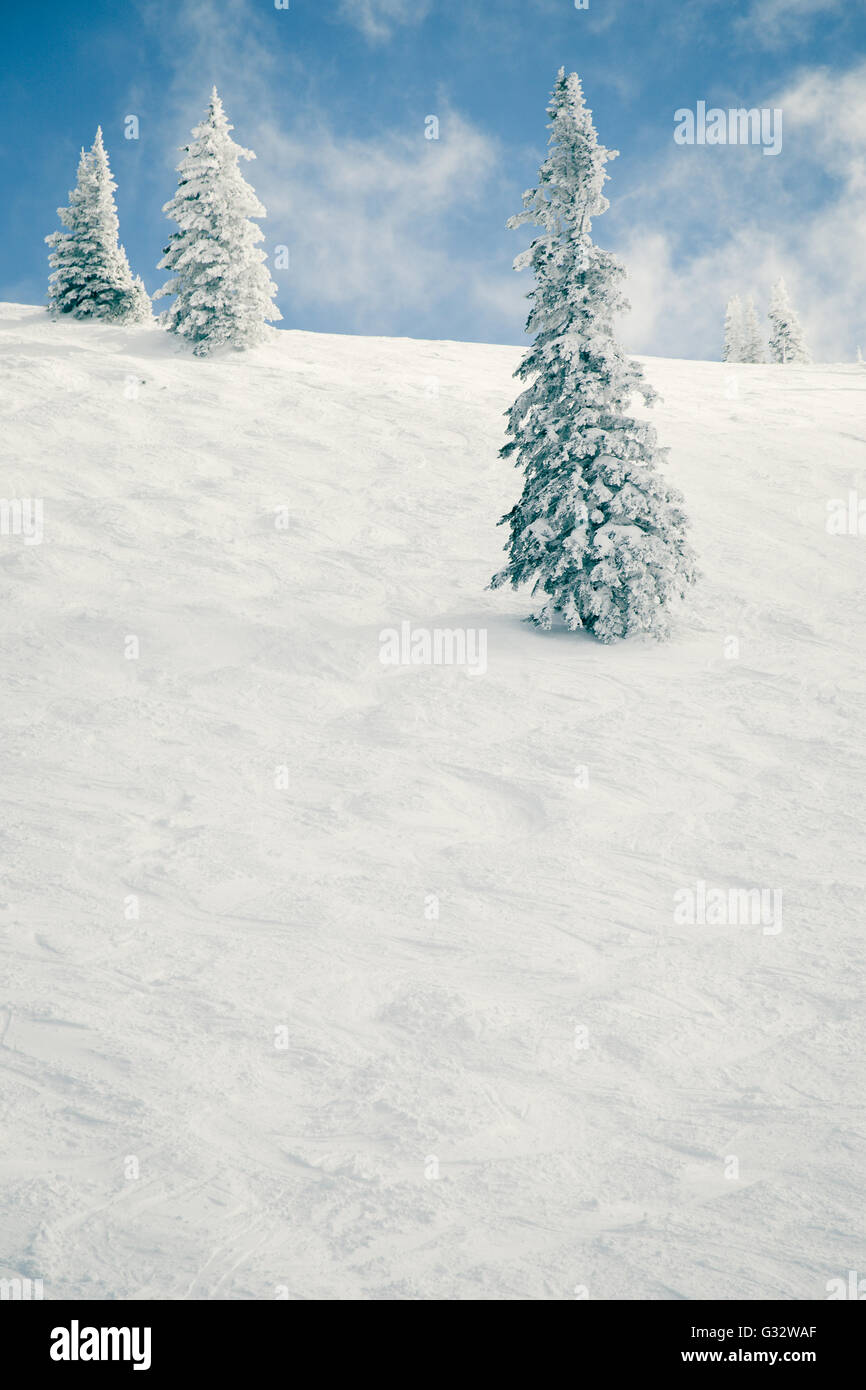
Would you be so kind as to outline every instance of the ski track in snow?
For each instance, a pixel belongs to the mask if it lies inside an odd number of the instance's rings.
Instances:
[[[43,310],[0,307],[4,496],[44,498],[45,543],[0,536],[4,673],[0,1062],[0,1275],[44,1278],[47,1298],[390,1299],[568,1299],[583,1285],[592,1299],[824,1298],[826,1281],[863,1267],[862,825],[864,820],[863,538],[826,534],[826,501],[862,484],[866,373],[854,367],[774,368],[647,360],[668,476],[685,494],[703,577],[667,645],[638,641],[613,647],[523,624],[530,596],[484,590],[503,553],[498,519],[517,497],[519,474],[498,456],[519,348],[284,333],[246,356],[196,362],[160,331],[50,322]],[[488,629],[488,672],[382,666],[378,633],[406,619],[419,626]],[[702,880],[712,886],[781,888],[784,930],[675,925],[673,894]],[[127,894],[139,895],[140,920],[124,919]],[[440,920],[425,920],[425,898],[439,896]],[[139,660],[123,658],[128,634],[140,638]]]

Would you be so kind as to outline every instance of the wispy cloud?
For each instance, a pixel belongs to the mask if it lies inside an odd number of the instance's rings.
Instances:
[[[738,26],[752,41],[756,41],[766,47],[783,47],[787,44],[801,41],[815,23],[826,19],[828,13],[844,14],[851,0],[753,0],[748,11],[738,22]]]
[[[381,42],[390,38],[395,28],[400,26],[420,23],[430,11],[430,0],[341,0],[339,14],[354,25],[372,42]]]
[[[671,151],[647,171],[646,179],[628,195],[628,209],[635,208],[635,228],[618,246],[630,272],[629,295],[634,308],[625,330],[633,350],[678,356],[718,357],[724,301],[734,292],[753,293],[760,309],[765,306],[771,282],[783,273],[803,317],[816,356],[824,360],[851,360],[858,343],[866,342],[866,175],[862,155],[862,132],[866,125],[866,62],[843,74],[825,69],[804,71],[792,84],[769,100],[784,111],[785,146],[777,161],[749,157],[757,152],[743,149]],[[816,201],[812,195],[816,183],[829,177],[834,185]]]
[[[286,292],[296,313],[311,305],[337,307],[347,329],[384,332],[397,314],[410,310],[420,324],[432,306],[448,302],[511,309],[510,277],[467,252],[465,238],[454,237],[455,222],[482,208],[491,188],[501,176],[502,155],[495,142],[456,112],[441,111],[439,140],[425,140],[423,126],[411,135],[393,132],[366,139],[337,134],[326,124],[286,132],[273,125],[261,125],[255,136],[260,159],[259,189],[269,209],[269,229],[291,248],[291,274]]]
[[[198,120],[214,83],[237,106],[260,110],[264,93],[266,104],[279,83],[298,74],[300,66],[277,47],[271,26],[281,22],[280,13],[252,5],[249,0],[181,0],[172,6],[164,0],[136,0],[137,8],[161,47],[163,60],[171,75],[168,93],[161,91],[157,110],[163,121],[176,120],[179,111]]]

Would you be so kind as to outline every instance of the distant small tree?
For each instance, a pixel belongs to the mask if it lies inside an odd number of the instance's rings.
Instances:
[[[775,363],[788,364],[807,364],[811,362],[811,357],[808,351],[799,318],[790,301],[784,279],[780,278],[772,289],[768,313],[771,329],[769,345],[770,351],[770,360]]]
[[[743,354],[741,361],[745,363],[763,363],[765,359],[764,350],[764,344],[759,321],[753,300],[750,296],[745,305],[743,320]]]
[[[252,219],[265,217],[266,210],[240,172],[238,159],[254,159],[254,153],[236,145],[221,101],[214,86],[206,116],[192,131],[193,137],[178,168],[180,176],[177,192],[162,210],[180,226],[171,236],[159,266],[175,274],[154,296],[177,296],[162,317],[167,329],[191,341],[195,355],[204,356],[221,345],[241,349],[261,342],[265,335],[267,322],[282,319],[272,300],[277,291],[265,265],[265,253],[257,247],[264,234]]]
[[[524,475],[522,497],[502,521],[509,525],[508,563],[491,581],[491,587],[529,582],[544,602],[531,621],[547,629],[558,614],[568,629],[585,628],[606,643],[644,631],[660,637],[667,632],[667,607],[695,578],[694,558],[686,542],[686,521],[678,494],[667,488],[656,467],[661,455],[653,428],[630,415],[634,395],[655,399],[638,363],[625,355],[614,334],[613,318],[626,307],[620,288],[625,271],[615,257],[592,243],[592,220],[609,206],[603,192],[605,165],[617,153],[600,146],[577,74],[560,69],[548,111],[551,118],[550,152],[540,168],[538,186],[524,194],[524,209],[508,225],[534,224],[542,228],[527,251],[518,256],[514,268],[532,267],[535,277],[527,331],[536,335],[516,374],[529,384],[507,413],[509,441],[500,452],[515,458]]]
[[[69,207],[57,209],[64,230],[53,233],[45,239],[50,248],[49,307],[53,313],[118,321],[139,322],[151,318],[150,302],[141,278],[132,276],[124,249],[118,242],[119,225],[114,199],[115,183],[112,177],[102,135],[99,127],[90,152],[81,151],[76,186],[69,194]]]
[[[741,363],[744,359],[744,314],[742,302],[739,296],[735,295],[728,301],[725,320],[724,341],[722,360],[727,363]]]

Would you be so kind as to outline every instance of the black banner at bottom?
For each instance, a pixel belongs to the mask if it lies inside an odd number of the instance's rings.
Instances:
[[[62,1377],[131,1374],[156,1382],[188,1372],[221,1378],[283,1364],[288,1374],[299,1349],[334,1363],[334,1343],[321,1340],[324,1329],[330,1339],[343,1318],[340,1303],[328,1303],[327,1328],[320,1330],[306,1310],[302,1318],[287,1302],[46,1302],[0,1301],[0,1320],[6,1360],[20,1372]],[[598,1302],[574,1300],[556,1328],[567,1337],[575,1374],[593,1371],[668,1375],[675,1368],[695,1374],[707,1369],[806,1367],[822,1376],[859,1373],[864,1327],[863,1309],[858,1302]],[[515,1327],[511,1322],[499,1338],[485,1322],[482,1336],[472,1337],[477,1349],[473,1371],[482,1362],[494,1366],[504,1352],[514,1373]],[[442,1373],[453,1377],[461,1361],[450,1338],[443,1338],[440,1313],[423,1349],[423,1370],[428,1377],[436,1369],[436,1350],[441,1348]],[[368,1373],[374,1359],[394,1364],[386,1343],[372,1350],[366,1340],[376,1313],[366,1312],[358,1341],[344,1340],[346,1359],[362,1356]],[[537,1323],[527,1329],[527,1356],[536,1338]],[[408,1325],[403,1317],[394,1330],[396,1337]],[[414,1372],[404,1361],[400,1377]],[[463,1327],[464,1336],[477,1332]]]

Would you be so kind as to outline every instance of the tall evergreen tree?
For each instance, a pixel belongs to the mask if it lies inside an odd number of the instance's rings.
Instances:
[[[76,188],[70,191],[68,208],[58,208],[58,216],[66,230],[53,233],[44,239],[50,247],[49,308],[56,313],[69,313],[78,318],[90,317],[129,322],[143,321],[151,317],[150,302],[141,278],[132,276],[124,249],[118,242],[119,225],[114,199],[115,183],[112,177],[100,127],[90,152],[81,151]]]
[[[764,344],[760,324],[753,300],[750,296],[745,305],[743,320],[743,355],[741,359],[744,363],[760,364],[764,362]]]
[[[772,289],[768,313],[771,326],[770,343],[770,360],[775,363],[807,364],[811,362],[811,357],[808,351],[799,318],[790,301],[784,279],[780,278]]]
[[[679,495],[666,487],[655,466],[660,455],[653,427],[630,416],[630,402],[637,393],[649,404],[655,397],[638,364],[626,356],[614,336],[613,317],[627,307],[619,287],[625,273],[620,263],[591,240],[591,219],[607,210],[605,164],[617,154],[599,144],[577,75],[560,69],[548,111],[551,118],[550,151],[540,170],[538,186],[524,194],[524,208],[508,225],[536,224],[543,230],[514,262],[517,270],[531,265],[535,278],[527,329],[535,338],[515,375],[530,383],[507,413],[510,440],[500,451],[525,472],[520,502],[501,521],[509,524],[508,564],[492,579],[491,588],[530,581],[544,602],[531,621],[548,629],[557,613],[569,629],[585,628],[606,643],[643,631],[662,637],[668,629],[666,607],[696,576]]]
[[[223,106],[214,86],[205,119],[192,130],[193,137],[178,168],[180,176],[177,193],[162,209],[180,228],[170,238],[159,267],[173,271],[175,276],[154,296],[177,295],[163,317],[166,328],[192,342],[196,355],[203,356],[222,345],[242,349],[262,341],[266,323],[283,317],[271,300],[277,291],[265,265],[265,253],[257,247],[264,234],[251,219],[265,217],[266,210],[240,172],[238,158],[253,159],[256,155],[233,142]]]
[[[742,302],[739,296],[735,295],[728,301],[725,320],[724,341],[722,360],[727,363],[741,363],[744,359],[744,314]]]

